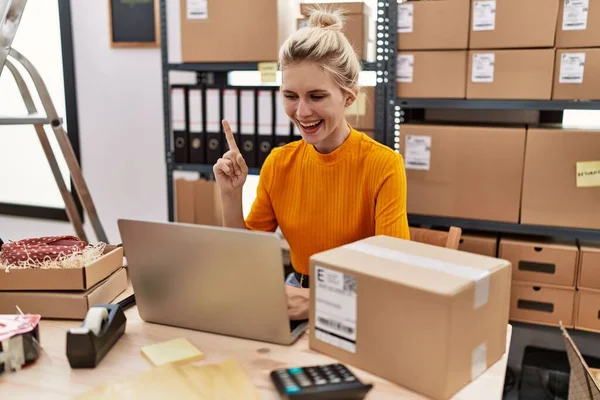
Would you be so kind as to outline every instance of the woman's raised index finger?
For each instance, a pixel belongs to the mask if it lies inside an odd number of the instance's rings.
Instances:
[[[235,139],[233,135],[229,124],[227,120],[224,119],[222,122],[222,126],[223,126],[225,132],[225,136],[230,150],[236,150],[237,152],[238,148]]]

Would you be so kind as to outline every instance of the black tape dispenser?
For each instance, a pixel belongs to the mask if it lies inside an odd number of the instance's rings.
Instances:
[[[71,368],[95,368],[118,340],[125,333],[126,323],[126,318],[122,308],[119,304],[103,305],[102,304],[90,307],[81,327],[71,328],[67,333],[66,353]]]

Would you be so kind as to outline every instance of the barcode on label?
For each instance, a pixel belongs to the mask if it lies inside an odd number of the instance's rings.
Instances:
[[[350,275],[345,274],[344,277],[344,291],[348,291],[354,293],[356,293],[356,281],[354,277]]]
[[[318,318],[318,319],[320,323],[327,326],[335,329],[336,330],[349,334],[353,334],[354,332],[354,328],[345,325],[337,321],[335,321],[321,317]]]

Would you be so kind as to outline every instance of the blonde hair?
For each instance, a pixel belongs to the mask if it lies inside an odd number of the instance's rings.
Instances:
[[[317,63],[330,75],[342,90],[355,95],[358,88],[358,80],[361,67],[356,52],[342,31],[344,18],[340,10],[327,10],[323,8],[313,8],[311,12],[306,26],[294,32],[282,45],[279,52],[279,63],[280,69],[305,61]]]

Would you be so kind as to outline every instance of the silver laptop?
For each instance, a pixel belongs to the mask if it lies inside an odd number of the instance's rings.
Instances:
[[[285,345],[291,345],[308,327],[308,321],[291,321],[288,316],[280,238],[274,233],[261,232],[192,224],[119,219],[118,224],[139,314],[144,321]]]

